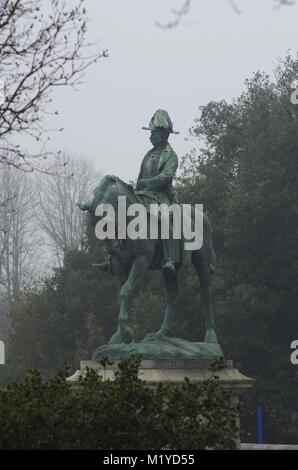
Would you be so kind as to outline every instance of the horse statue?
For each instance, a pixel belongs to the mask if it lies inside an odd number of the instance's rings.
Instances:
[[[132,329],[128,326],[128,307],[138,285],[147,270],[156,269],[162,271],[166,299],[164,318],[160,329],[156,336],[168,336],[171,330],[177,302],[178,292],[177,275],[182,263],[178,264],[175,274],[162,270],[163,255],[160,240],[149,239],[117,239],[117,229],[116,231],[116,239],[106,239],[110,259],[104,263],[95,265],[105,272],[109,272],[117,276],[119,283],[119,297],[120,307],[118,319],[118,329],[111,337],[109,344],[131,343],[134,337]],[[203,243],[200,249],[188,252],[189,263],[193,264],[199,279],[205,316],[206,330],[204,342],[209,343],[218,343],[213,317],[210,295],[210,279],[215,270],[216,260],[212,242],[212,228],[208,218],[204,213],[203,218]],[[134,191],[133,187],[114,176],[107,175],[103,177],[93,193],[93,198],[91,202],[78,204],[79,209],[90,212],[92,225],[96,225],[99,219],[96,215],[96,208],[101,204],[110,204],[114,209],[118,221],[118,196],[126,196],[127,206],[141,202],[140,195]]]

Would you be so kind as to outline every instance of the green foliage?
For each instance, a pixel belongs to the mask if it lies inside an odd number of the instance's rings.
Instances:
[[[19,380],[23,377],[22,376],[16,368],[14,364],[7,364],[5,365],[0,365],[0,388],[14,381]]]
[[[11,314],[13,329],[9,343],[8,357],[20,368],[26,370],[37,367],[45,372],[56,368],[58,364],[66,362],[73,366],[82,358],[89,358],[97,347],[107,341],[106,333],[115,328],[117,315],[117,284],[113,278],[106,276],[105,280],[91,265],[96,260],[94,253],[78,252],[69,252],[65,258],[64,267],[57,270],[53,276],[45,281],[41,288],[34,288],[24,293],[12,307]]]
[[[22,382],[9,385],[5,390],[0,390],[0,449],[103,449],[107,450],[146,449],[203,449],[212,447],[218,449],[234,448],[238,430],[235,423],[236,413],[231,406],[229,393],[219,384],[216,378],[212,378],[201,384],[196,384],[186,380],[183,385],[159,385],[155,387],[149,387],[138,378],[139,361],[132,357],[120,363],[114,381],[104,380],[93,370],[89,370],[81,383],[81,391],[73,391],[66,381],[64,373],[59,372],[53,377],[45,380],[39,372],[31,371]]]
[[[298,443],[296,386],[294,369],[290,362],[290,343],[297,337],[298,271],[297,254],[298,208],[297,182],[298,176],[298,107],[290,102],[292,80],[297,77],[298,61],[288,56],[275,70],[276,82],[271,82],[268,76],[258,73],[246,83],[246,90],[231,105],[224,102],[212,102],[201,109],[201,114],[191,132],[204,143],[204,148],[187,156],[182,165],[183,172],[178,185],[180,200],[187,202],[203,202],[214,227],[215,246],[219,262],[219,268],[214,280],[214,307],[220,340],[227,357],[232,358],[243,371],[257,379],[255,388],[248,398],[249,407],[242,420],[251,435],[246,437],[256,442],[256,409],[258,402],[263,404],[265,425],[264,434],[266,442],[285,443]]]

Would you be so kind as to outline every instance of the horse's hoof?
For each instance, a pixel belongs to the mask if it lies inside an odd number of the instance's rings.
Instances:
[[[134,334],[132,329],[126,325],[122,326],[120,326],[120,328],[113,334],[108,343],[109,344],[124,344],[122,343],[128,344],[132,342],[134,338]]]
[[[218,339],[214,329],[207,329],[206,336],[205,334],[204,342],[209,343],[218,343]]]
[[[128,344],[132,342],[134,338],[134,334],[132,329],[130,327],[126,326],[123,326],[125,327],[120,328],[121,335],[124,343]]]
[[[170,330],[166,329],[161,328],[155,335],[157,338],[162,337],[168,336],[169,332],[169,331]]]
[[[121,331],[116,331],[118,332],[114,333],[108,342],[108,344],[120,344],[124,343],[122,336],[120,332]]]

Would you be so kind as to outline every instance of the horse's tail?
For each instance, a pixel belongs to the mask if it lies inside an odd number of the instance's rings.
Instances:
[[[211,274],[214,274],[216,270],[217,260],[215,252],[213,246],[213,232],[212,227],[208,218],[207,215],[203,214],[203,220],[204,218],[203,227],[204,227],[203,234],[204,238],[203,239],[203,243],[204,253],[207,259],[208,264],[210,271]]]
[[[211,228],[211,241],[210,252],[211,250],[210,256],[209,267],[211,274],[214,274],[216,272],[217,260],[217,259],[213,246],[212,226]]]

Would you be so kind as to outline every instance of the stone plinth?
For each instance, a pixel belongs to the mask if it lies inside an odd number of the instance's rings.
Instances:
[[[238,369],[234,368],[232,361],[225,361],[225,367],[215,372],[215,373],[209,369],[213,361],[193,359],[177,359],[173,360],[165,359],[157,359],[153,360],[142,360],[139,370],[139,378],[147,384],[153,387],[159,383],[165,383],[180,384],[184,382],[185,377],[194,382],[201,383],[215,374],[218,378],[219,382],[231,392],[231,403],[235,408],[238,406],[240,397],[242,393],[252,388],[254,380],[242,374]],[[116,369],[117,370],[119,361],[116,360],[112,365],[107,365],[105,369],[99,362],[91,360],[87,361],[81,361],[80,366],[80,370],[76,371],[72,376],[68,378],[68,382],[72,384],[73,388],[78,390],[81,388],[80,379],[86,376],[87,369],[93,369],[98,371],[98,375],[102,376],[103,380],[113,380]],[[237,442],[237,447],[240,448],[240,438]],[[240,427],[240,421],[238,417],[238,423]]]
[[[139,370],[139,378],[151,385],[159,383],[173,383],[178,384],[183,382],[186,377],[192,381],[199,383],[211,377],[215,374],[209,368],[212,362],[207,360],[187,359],[176,360],[156,359],[154,360],[142,360]],[[248,377],[239,372],[239,370],[233,367],[233,361],[226,361],[223,369],[216,371],[215,375],[219,378],[219,382],[229,387],[233,393],[239,395],[244,391],[252,387],[254,379]],[[99,362],[90,360],[88,361],[81,361],[80,366],[80,370],[76,371],[72,376],[67,379],[70,383],[78,384],[80,377],[86,376],[87,368],[97,370],[98,374],[102,376],[104,380],[113,380],[116,369],[117,370],[119,361],[115,360],[112,365],[107,365],[105,369]]]

